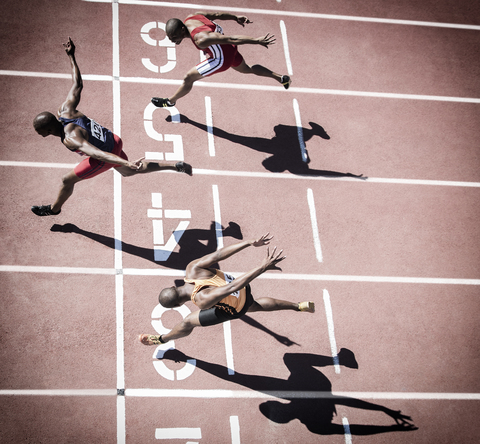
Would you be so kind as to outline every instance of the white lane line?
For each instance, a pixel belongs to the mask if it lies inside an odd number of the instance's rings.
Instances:
[[[34,72],[30,71],[3,70],[2,70],[0,70],[0,75],[10,76],[31,77],[47,78],[58,79],[66,79],[71,80],[71,74],[59,73]],[[113,81],[113,76],[104,75],[86,74],[82,74],[82,80],[107,81]]]
[[[325,288],[323,291],[323,296],[326,315],[327,320],[328,332],[330,343],[332,356],[334,364],[335,373],[339,374],[340,370],[339,359],[337,353],[337,348],[334,331],[333,313],[332,310],[329,293]]]
[[[319,275],[297,274],[280,274],[268,273],[257,277],[260,279],[285,280],[302,280],[325,281],[363,282],[382,283],[397,283],[420,284],[431,284],[454,285],[480,285],[480,279],[461,279],[439,278],[404,277],[386,276],[366,276],[344,275]]]
[[[342,423],[344,428],[345,434],[345,444],[352,444],[352,437],[348,420],[346,417],[342,417]]]
[[[78,164],[49,163],[41,162],[34,162],[12,161],[0,161],[0,166],[5,166],[24,167],[47,168],[55,168],[72,169]]]
[[[297,129],[297,133],[302,159],[302,161],[306,163],[308,162],[308,158],[305,144],[303,134],[303,129],[300,116],[300,112],[298,102],[296,99],[293,99],[293,106],[296,123]]]
[[[202,437],[201,432],[201,428],[184,428],[178,427],[180,428],[155,428],[155,439],[201,439]]]
[[[0,395],[13,396],[117,396],[117,389],[38,389],[12,390],[4,389],[0,391]]]
[[[474,30],[480,30],[480,26],[474,25],[436,22],[390,19],[369,17],[351,16],[326,14],[291,11],[284,11],[261,9],[242,8],[242,13],[247,14],[254,14],[277,15],[291,17],[313,18],[339,20],[367,22],[417,26],[437,27]],[[234,12],[238,13],[238,8],[219,6],[207,6],[204,4],[178,3],[144,0],[118,0],[118,3],[123,4],[146,6],[154,6],[178,8],[182,8],[196,10],[212,10],[216,11],[221,10],[227,12]],[[112,0],[82,0],[94,3],[110,3]]]
[[[206,117],[207,135],[208,147],[210,156],[213,157],[215,156],[215,149],[213,131],[213,118],[211,106],[211,98],[207,96],[205,98]]]
[[[468,103],[480,103],[480,98],[474,98],[447,96],[425,95],[392,93],[361,91],[325,89],[298,87],[291,86],[288,91],[291,93],[329,95],[335,95],[361,97],[395,99],[437,101]],[[237,89],[253,91],[272,92],[286,92],[282,86],[235,84],[231,83],[220,83],[208,81],[196,81],[195,86],[219,89]],[[125,82],[136,83],[171,85],[182,85],[182,80],[159,79],[153,78],[129,77],[121,77],[120,80]]]
[[[197,390],[193,389],[137,389],[131,388],[125,390],[125,395],[129,397],[187,398],[219,399],[223,398],[240,399],[286,398],[329,399],[337,397],[350,398],[370,399],[409,400],[480,400],[480,393],[463,393],[409,392],[333,392],[311,391],[268,391],[241,390],[201,389]]]
[[[235,373],[234,369],[233,350],[231,328],[231,321],[227,321],[223,323],[224,338],[226,353],[227,366],[227,370],[229,375],[234,375]]]
[[[230,420],[231,434],[232,444],[239,444],[241,443],[240,436],[240,429],[239,420],[238,416],[230,416]]]
[[[0,272],[20,272],[43,273],[77,274],[89,274],[112,275],[116,275],[116,270],[113,268],[93,268],[71,267],[58,267],[40,266],[4,265],[0,265]]]
[[[214,208],[214,212],[215,230],[217,242],[217,250],[224,247],[223,238],[220,205],[219,193],[217,185],[212,185],[213,198]],[[223,326],[227,367],[229,376],[235,374],[234,367],[233,351],[233,347],[231,331],[231,321],[227,321],[223,323]]]
[[[286,60],[287,72],[290,76],[294,74],[293,73],[290,55],[288,41],[285,23],[284,22],[283,20],[280,20],[280,26],[282,38],[285,57]]]
[[[431,278],[410,277],[378,276],[338,275],[294,274],[281,273],[283,274],[266,273],[258,277],[258,279],[285,280],[324,281],[359,282],[382,283],[419,284],[462,285],[469,285],[476,286],[480,285],[480,279]],[[78,274],[90,274],[113,275],[117,274],[116,269],[98,268],[56,267],[34,266],[7,265],[0,265],[0,272],[18,272],[41,273]],[[125,268],[122,270],[123,275],[138,276],[152,276],[185,277],[185,270],[163,269],[145,269]],[[236,276],[243,274],[244,272],[229,271],[229,274]]]
[[[126,405],[125,396],[117,396],[116,402],[117,406],[117,444],[124,444],[126,441]]]
[[[480,400],[480,393],[429,392],[345,392],[297,391],[257,391],[251,390],[187,389],[144,389],[126,388],[125,396],[133,397],[184,398],[203,398],[207,399],[218,398],[246,399],[281,398],[304,398],[325,399],[339,397],[379,400],[383,399],[396,400],[445,400],[476,401]],[[31,389],[19,390],[1,389],[0,396],[117,396],[117,389]]]
[[[282,179],[288,179],[318,181],[330,180],[343,181],[362,183],[379,183],[403,185],[413,185],[446,186],[480,188],[480,182],[441,181],[435,180],[404,179],[394,178],[378,178],[370,177],[361,179],[353,177],[328,177],[305,175],[295,175],[287,173],[254,172],[248,171],[232,171],[220,170],[200,169],[194,168],[193,173],[197,175],[222,176],[227,176],[257,178]],[[45,168],[62,168],[69,169],[74,168],[77,164],[63,164],[32,162],[10,161],[0,161],[0,166],[32,167]],[[170,171],[165,171],[161,174],[173,174],[176,172]]]
[[[118,393],[123,393],[125,386],[125,364],[124,335],[124,280],[121,271],[123,267],[122,246],[122,182],[121,175],[115,169],[114,174],[114,187],[113,191],[114,207],[114,233],[115,243],[114,264],[116,272],[115,281],[115,292],[116,332],[116,382]],[[120,77],[120,56],[119,33],[119,8],[117,2],[112,2],[112,54],[113,76],[112,89],[113,87],[113,132],[121,138],[121,110]],[[116,407],[117,431],[117,444],[124,444],[126,441],[126,412],[125,397],[121,395],[117,397]]]
[[[323,262],[323,257],[320,240],[317,219],[314,198],[312,189],[307,189],[307,198],[310,214],[313,235],[313,239],[316,256],[319,263]]]
[[[293,93],[327,95],[335,95],[361,97],[396,99],[438,101],[466,103],[480,103],[480,98],[476,98],[445,96],[407,94],[376,92],[326,89],[295,87],[291,86],[287,92]],[[222,83],[201,81],[197,81],[195,86],[219,89],[237,89],[253,91],[272,92],[285,92],[284,86],[258,85],[234,83]],[[147,84],[174,85],[178,86],[182,84],[183,80],[135,77],[119,77],[120,82]],[[61,78],[70,79],[71,75],[50,73],[0,70],[0,75],[21,76],[47,78]],[[86,80],[109,81],[113,80],[113,76],[89,75],[81,75]]]
[[[224,247],[221,220],[220,203],[218,187],[217,185],[212,185],[214,212],[215,229],[217,244],[217,250]]]

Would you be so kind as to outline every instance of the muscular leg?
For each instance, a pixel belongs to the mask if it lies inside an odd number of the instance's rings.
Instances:
[[[72,194],[74,189],[74,185],[79,181],[83,180],[76,175],[73,170],[72,170],[62,178],[62,185],[60,189],[59,193],[55,202],[51,207],[51,210],[55,213],[59,212],[66,201]]]
[[[264,77],[269,77],[274,79],[281,83],[282,75],[276,73],[265,67],[261,65],[256,65],[250,66],[246,64],[245,60],[238,66],[232,68],[237,71],[244,74],[253,74]]]
[[[170,332],[166,334],[161,335],[162,340],[161,342],[165,343],[169,341],[187,336],[192,332],[195,327],[201,326],[199,319],[199,315],[200,311],[196,311],[186,316],[180,323],[176,324]],[[157,345],[160,343],[159,336],[150,335],[146,334],[139,335],[139,340],[145,345]]]
[[[265,311],[292,310],[295,311],[300,311],[299,304],[293,302],[265,297],[255,300],[254,300],[253,304],[249,307],[248,312]]]
[[[132,176],[138,174],[143,174],[157,171],[168,170],[178,171],[177,166],[176,168],[176,163],[168,162],[156,162],[146,161],[142,160],[143,168],[137,170],[133,170],[125,166],[117,167],[116,169],[122,176],[127,177]]]
[[[174,95],[168,98],[169,102],[173,104],[179,99],[183,97],[188,94],[191,90],[194,82],[203,78],[203,77],[198,71],[196,67],[194,67],[189,70],[185,76],[182,84],[175,93]]]

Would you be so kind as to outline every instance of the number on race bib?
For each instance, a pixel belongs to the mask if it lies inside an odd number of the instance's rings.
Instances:
[[[94,137],[102,142],[105,142],[105,138],[103,133],[101,125],[100,125],[92,119],[90,119],[91,125],[91,133]]]

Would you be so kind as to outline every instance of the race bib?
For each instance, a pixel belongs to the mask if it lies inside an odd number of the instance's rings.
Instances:
[[[230,275],[224,273],[224,277],[226,282],[228,283],[232,282],[235,278]],[[232,296],[239,297],[240,293],[241,292],[238,291],[231,293]]]
[[[214,22],[211,23],[214,23],[216,26],[215,32],[219,33],[223,35],[223,30],[221,26]]]
[[[105,142],[105,138],[102,130],[102,126],[100,125],[92,119],[90,119],[91,127],[90,126],[91,132],[91,134],[97,139],[104,143]]]

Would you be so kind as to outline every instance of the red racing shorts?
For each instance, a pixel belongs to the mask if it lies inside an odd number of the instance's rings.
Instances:
[[[238,51],[236,45],[220,45],[213,45],[208,48],[211,52],[212,56],[196,65],[197,70],[202,76],[206,76],[225,71],[231,67],[237,67],[243,62],[243,56]]]
[[[82,179],[89,179],[94,177],[112,168],[122,166],[119,165],[108,163],[89,157],[87,157],[74,167],[74,172],[76,176]],[[121,138],[114,134],[114,145],[112,153],[128,161],[127,155],[122,151],[123,143]]]

